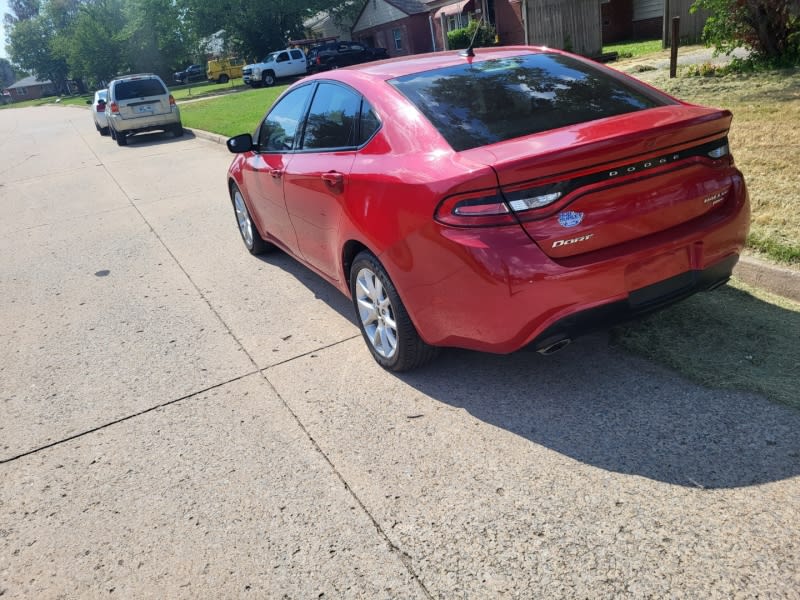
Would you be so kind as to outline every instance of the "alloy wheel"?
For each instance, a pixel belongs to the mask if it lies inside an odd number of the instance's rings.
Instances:
[[[252,249],[254,241],[253,228],[246,206],[240,191],[237,188],[234,194],[234,207],[241,235],[247,247]]]
[[[362,325],[368,339],[377,353],[382,357],[388,359],[392,358],[398,349],[398,340],[397,325],[391,301],[381,280],[373,271],[367,268],[362,268],[358,273],[356,283],[357,306]]]

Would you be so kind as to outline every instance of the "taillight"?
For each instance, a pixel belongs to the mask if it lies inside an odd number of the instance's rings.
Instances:
[[[111,114],[119,114],[119,110],[118,106],[116,102],[111,102],[109,106]]]
[[[169,98],[169,104],[172,108],[172,106],[176,106],[176,103],[174,98],[170,93]]]
[[[321,59],[318,55],[316,58],[316,64],[319,65],[321,64]]]
[[[103,103],[98,103],[96,106],[96,110],[98,113],[102,113],[105,112],[106,105]]]
[[[442,201],[436,209],[435,218],[439,221],[448,225],[472,227],[509,225],[517,222],[511,210],[499,190],[495,189],[451,196]]]

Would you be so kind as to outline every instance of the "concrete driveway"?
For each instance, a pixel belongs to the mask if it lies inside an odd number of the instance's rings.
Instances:
[[[142,135],[124,149],[96,134],[88,111],[61,106],[0,111],[0,519],[0,596],[12,598],[120,597],[127,598],[422,598],[798,597],[800,586],[800,414],[754,396],[697,387],[662,368],[609,347],[605,334],[589,337],[550,358],[528,353],[500,357],[449,349],[428,369],[397,377],[375,366],[353,322],[349,300],[282,253],[251,258],[240,242],[224,181],[230,156],[223,147],[200,139]]]

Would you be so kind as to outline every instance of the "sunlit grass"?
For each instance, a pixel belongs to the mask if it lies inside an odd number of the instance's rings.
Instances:
[[[218,98],[180,104],[182,121],[185,126],[212,132],[227,136],[253,132],[255,128],[275,99],[282,93],[286,86],[278,86],[267,88],[253,89],[239,92]]]
[[[658,40],[647,40],[614,44],[603,46],[602,53],[616,52],[619,58],[634,58],[662,51],[662,43],[660,39]]]

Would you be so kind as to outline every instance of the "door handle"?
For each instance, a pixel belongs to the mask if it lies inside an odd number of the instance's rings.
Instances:
[[[280,169],[273,168],[269,170],[270,174],[273,178],[279,178],[283,175],[283,171],[284,170]]]
[[[343,174],[335,171],[324,173],[321,174],[321,179],[331,186],[337,186],[343,184]]]

